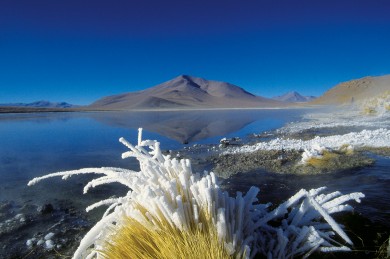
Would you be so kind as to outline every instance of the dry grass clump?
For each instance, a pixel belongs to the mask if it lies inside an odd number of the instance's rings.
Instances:
[[[350,145],[345,144],[340,147],[340,148],[336,150],[330,149],[325,149],[321,151],[321,155],[319,156],[315,156],[311,157],[305,161],[305,165],[308,166],[313,167],[320,170],[334,169],[339,168],[343,168],[346,166],[346,162],[355,155],[354,149],[349,146]]]
[[[330,151],[323,151],[323,153],[321,157],[312,157],[306,161],[306,165],[308,165],[312,166],[316,168],[327,168],[331,166],[329,165],[335,164],[337,161],[339,156],[340,155]]]
[[[346,153],[342,153],[338,151],[334,152],[330,151],[324,151],[323,155],[319,157],[312,157],[307,160],[302,166],[302,164],[296,167],[299,172],[305,174],[314,174],[321,173],[334,172],[353,168],[362,167],[368,166],[373,164],[375,160],[371,158],[364,156],[359,152],[349,153],[353,151],[349,151]]]
[[[363,109],[363,114],[366,115],[373,115],[377,113],[376,109],[374,108],[376,107],[365,106]]]
[[[129,258],[130,254],[132,258],[155,258],[168,259],[177,258],[210,259],[230,258],[223,245],[219,242],[217,233],[215,227],[210,226],[206,227],[202,230],[182,231],[177,228],[173,228],[168,224],[164,225],[159,229],[148,227],[131,218],[126,218],[126,224],[117,231],[101,252],[105,258]]]
[[[385,112],[390,111],[390,91],[385,91],[384,93],[374,98],[369,99],[364,102],[363,107],[363,114],[368,115],[374,115],[379,113],[380,114]]]

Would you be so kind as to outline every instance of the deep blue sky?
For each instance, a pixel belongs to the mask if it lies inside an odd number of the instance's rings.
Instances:
[[[181,74],[187,74],[208,79],[224,81],[238,85],[255,94],[270,97],[295,89],[305,95],[319,95],[340,82],[369,75],[379,75],[390,74],[390,1],[296,0],[222,0],[179,0],[175,1],[163,0],[92,1],[78,0],[24,0],[0,0],[0,103],[17,102],[29,102],[44,99],[54,101],[65,101],[77,104],[87,104],[105,95],[140,90],[161,83]]]

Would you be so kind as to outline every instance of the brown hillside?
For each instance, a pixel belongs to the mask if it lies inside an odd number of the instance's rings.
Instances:
[[[390,90],[390,74],[385,76],[371,77],[366,77],[359,79],[353,80],[339,84],[329,90],[325,94],[309,103],[316,105],[342,105],[351,104],[357,102],[359,103],[370,98],[376,97],[381,95]]]

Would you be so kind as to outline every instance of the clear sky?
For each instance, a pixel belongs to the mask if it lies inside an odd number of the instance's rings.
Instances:
[[[103,96],[144,89],[184,74],[233,83],[255,94],[269,97],[296,90],[305,95],[320,95],[339,82],[366,76],[390,74],[390,1],[362,0],[306,0],[178,0],[174,1],[164,0],[90,0],[0,0],[0,103],[19,102],[30,102],[38,100],[65,101],[76,104],[87,104]]]

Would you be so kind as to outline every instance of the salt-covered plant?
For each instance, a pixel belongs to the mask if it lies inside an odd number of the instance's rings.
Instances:
[[[304,165],[308,165],[319,168],[327,168],[332,163],[337,163],[338,158],[342,155],[354,155],[354,148],[350,145],[344,144],[337,148],[331,148],[324,146],[320,145],[317,143],[313,143],[309,148],[305,148],[302,154],[302,157],[300,163]]]
[[[382,115],[389,111],[390,111],[390,91],[385,91],[384,93],[376,97],[371,98],[366,100],[363,104],[363,114],[372,115]]]
[[[120,141],[131,150],[123,153],[122,158],[135,157],[140,163],[140,172],[119,168],[89,168],[55,173],[33,179],[27,184],[31,186],[44,179],[60,176],[64,179],[74,175],[94,173],[104,175],[89,182],[84,188],[84,194],[91,188],[104,184],[118,182],[128,187],[130,191],[123,197],[106,199],[87,207],[87,211],[103,205],[109,205],[102,218],[84,237],[72,258],[97,258],[124,253],[128,256],[144,258],[156,256],[163,258],[172,251],[177,250],[172,256],[183,257],[187,250],[196,251],[204,255],[209,255],[210,245],[214,247],[215,254],[211,258],[223,258],[227,256],[238,258],[250,258],[259,253],[268,257],[289,258],[297,256],[307,256],[316,251],[323,252],[347,251],[351,249],[342,243],[353,244],[342,228],[330,215],[334,213],[353,210],[351,206],[344,203],[350,200],[360,202],[360,198],[365,196],[361,193],[353,193],[343,196],[339,191],[323,195],[324,187],[307,191],[303,189],[273,210],[269,204],[259,203],[256,197],[259,191],[258,187],[251,187],[245,195],[239,191],[234,198],[219,187],[216,177],[213,173],[196,174],[192,172],[190,161],[186,159],[178,160],[162,154],[159,141],[142,140],[142,130],[139,129],[138,143],[135,147],[121,137]],[[188,246],[200,244],[198,250],[191,250]],[[126,233],[133,235],[128,242],[122,240],[128,237]],[[163,242],[168,239],[166,246],[162,247]]]

